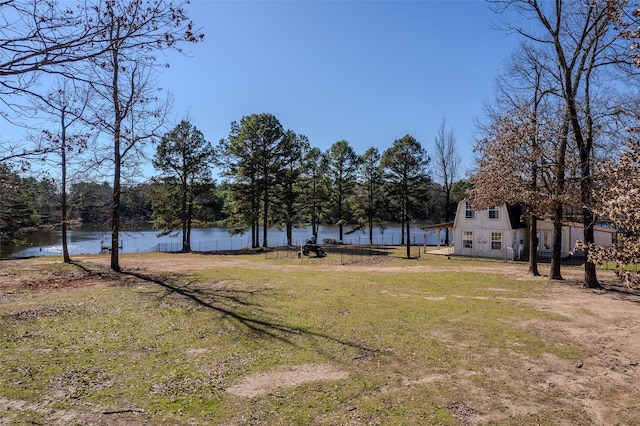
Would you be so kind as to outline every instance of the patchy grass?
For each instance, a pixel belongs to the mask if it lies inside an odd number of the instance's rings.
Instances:
[[[528,424],[589,423],[579,406],[552,404],[548,390],[530,386],[521,379],[531,375],[531,366],[543,366],[549,358],[578,362],[584,349],[534,333],[526,325],[532,321],[563,322],[564,317],[520,303],[521,298],[543,298],[545,284],[474,272],[412,272],[414,265],[440,266],[472,261],[429,256],[408,260],[392,249],[386,256],[360,262],[358,270],[342,267],[334,253],[323,259],[248,255],[239,257],[255,267],[226,266],[211,255],[211,265],[184,276],[137,270],[112,282],[108,276],[104,284],[58,290],[13,290],[0,300],[0,400],[10,407],[5,413],[12,423],[41,422],[56,420],[89,423],[97,418],[113,423],[188,424],[451,424],[474,422]],[[253,377],[267,382],[254,385],[252,397],[226,391]],[[77,274],[77,266],[31,265],[37,272]],[[311,375],[310,379],[279,383],[279,377],[292,370]],[[335,376],[313,376],[314,367],[331,366]],[[96,265],[83,264],[85,271],[97,271]],[[525,407],[514,414],[513,405]],[[367,272],[367,261],[376,266]]]

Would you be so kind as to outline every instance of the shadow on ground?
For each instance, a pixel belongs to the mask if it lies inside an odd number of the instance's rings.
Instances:
[[[379,349],[369,347],[363,344],[342,339],[307,328],[261,319],[256,316],[246,314],[235,308],[251,306],[256,313],[264,311],[260,305],[249,301],[250,296],[260,293],[266,290],[254,290],[250,291],[206,288],[196,283],[177,284],[168,279],[130,271],[122,271],[122,275],[158,285],[167,291],[162,297],[176,295],[199,306],[216,312],[234,320],[258,336],[267,336],[293,346],[297,345],[294,338],[298,336],[305,336],[338,344],[347,347],[355,349],[360,353],[360,357],[370,356],[380,353]],[[328,357],[333,358],[332,354],[322,350],[323,345],[318,345],[318,350]]]

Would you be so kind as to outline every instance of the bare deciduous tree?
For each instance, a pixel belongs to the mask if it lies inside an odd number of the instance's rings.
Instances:
[[[89,59],[101,55],[109,47],[104,42],[102,29],[86,20],[89,9],[77,8],[51,1],[29,0],[6,0],[0,3],[1,10],[0,17],[0,100],[5,106],[0,112],[0,117],[15,125],[28,127],[26,121],[31,117],[28,98],[38,99],[46,105],[48,96],[48,89],[39,83],[58,77],[65,79],[78,79],[81,75],[78,71]],[[24,141],[16,142],[0,140],[0,162],[21,161],[24,168],[28,167],[29,159],[42,158],[48,151],[49,146],[40,144],[41,139],[37,139],[32,146],[26,147]]]
[[[185,8],[187,1],[155,0],[147,1],[129,0],[127,1],[98,3],[90,10],[94,13],[89,18],[101,31],[101,37],[106,43],[104,53],[91,59],[91,66],[87,71],[91,85],[99,100],[95,104],[92,124],[110,136],[112,144],[113,176],[113,194],[111,210],[111,269],[120,271],[119,259],[120,203],[122,187],[122,174],[127,156],[132,154],[142,142],[160,136],[162,121],[168,109],[157,98],[157,85],[153,79],[154,68],[157,64],[154,52],[166,49],[179,49],[179,42],[198,42],[203,36],[195,34],[192,22],[188,19]]]
[[[68,207],[68,199],[67,185],[69,160],[67,155],[72,152],[79,152],[87,146],[87,141],[90,135],[79,131],[73,132],[74,127],[80,123],[85,109],[89,101],[88,92],[80,90],[67,79],[61,79],[46,97],[38,98],[37,107],[49,115],[56,121],[58,126],[57,130],[44,130],[42,134],[43,138],[47,143],[47,149],[59,155],[61,205],[61,221],[60,219],[62,237],[63,259],[65,263],[70,263],[71,259],[69,254],[67,233],[68,229],[68,219],[67,215]]]
[[[434,161],[435,165],[433,171],[434,175],[442,185],[444,191],[445,199],[444,222],[450,221],[451,211],[450,207],[451,201],[451,194],[454,182],[459,178],[459,170],[461,159],[456,146],[456,138],[453,130],[446,131],[446,122],[444,118],[434,140]],[[449,229],[446,228],[446,242],[447,246],[449,242]]]
[[[554,73],[559,83],[559,93],[564,103],[571,134],[574,140],[579,162],[580,189],[585,247],[594,241],[595,216],[593,212],[593,199],[594,177],[592,171],[592,163],[598,129],[594,113],[595,92],[598,85],[598,72],[610,69],[610,65],[618,64],[625,55],[620,54],[621,44],[612,24],[615,18],[612,13],[612,4],[623,4],[625,0],[604,2],[593,0],[558,0],[551,2],[536,0],[491,0],[498,12],[516,11],[527,25],[516,25],[511,21],[505,21],[505,27],[539,46],[550,47],[549,64],[548,69]],[[595,264],[588,260],[585,264],[584,286],[591,288],[600,287],[596,274]]]
[[[0,16],[0,100],[11,108],[19,106],[11,101],[15,95],[26,93],[43,96],[33,89],[40,76],[47,74],[60,75],[74,79],[78,77],[77,70],[80,63],[104,53],[109,46],[105,43],[103,28],[87,19],[92,10],[89,6],[76,8],[53,1],[27,0],[5,0],[0,5],[2,9]]]

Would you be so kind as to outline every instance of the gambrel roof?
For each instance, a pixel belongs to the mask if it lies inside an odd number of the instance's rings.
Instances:
[[[506,206],[508,215],[511,225],[511,229],[517,229],[526,228],[526,224],[524,218],[526,211],[526,206],[522,204],[512,205],[507,204]]]

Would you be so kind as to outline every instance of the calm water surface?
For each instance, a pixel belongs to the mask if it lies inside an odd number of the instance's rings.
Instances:
[[[134,253],[160,251],[179,251],[182,247],[181,234],[158,237],[158,230],[145,229],[140,231],[121,231],[121,253]],[[212,227],[210,228],[196,228],[192,230],[191,239],[192,250],[199,251],[235,250],[250,246],[250,234],[230,236],[225,228]],[[62,255],[61,231],[38,231],[29,235],[26,245],[6,249],[1,253],[3,258],[11,257],[15,258],[24,257]],[[97,254],[101,252],[101,247],[109,245],[111,236],[110,231],[69,230],[68,235],[68,247],[71,255],[86,254]],[[392,245],[399,244],[401,240],[401,226],[393,225],[382,231],[378,228],[374,229],[374,245]],[[368,244],[368,232],[364,233],[359,231],[346,235],[350,227],[344,227],[344,244]],[[286,245],[286,232],[271,228],[268,232],[268,244],[272,247]],[[320,226],[318,239],[321,244],[324,239],[339,239],[339,228],[330,226]],[[303,244],[311,235],[310,228],[298,228],[293,230],[293,241],[295,245]],[[424,244],[423,232],[419,228],[411,229],[411,242],[417,244]],[[435,231],[427,233],[427,245],[437,245],[437,239]],[[262,231],[259,237],[262,243]],[[444,239],[443,232],[440,239]]]

